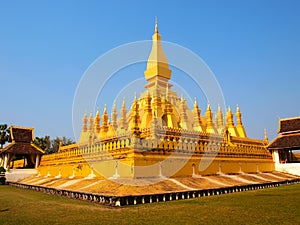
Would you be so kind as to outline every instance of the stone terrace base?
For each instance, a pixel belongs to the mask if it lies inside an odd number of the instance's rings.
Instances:
[[[132,180],[122,180],[123,185],[113,180],[89,179],[73,179],[42,177],[33,177],[25,179],[19,183],[11,182],[10,185],[22,188],[39,191],[45,193],[52,194],[104,204],[114,206],[122,206],[149,203],[201,197],[206,196],[224,194],[279,186],[286,184],[300,183],[300,177],[284,173],[276,172],[270,173],[245,174],[227,175],[223,174],[216,176],[198,176],[182,178],[154,178],[150,181],[158,183],[148,184],[149,180],[140,179]],[[140,186],[131,186],[134,184]],[[131,185],[124,184],[127,182]]]

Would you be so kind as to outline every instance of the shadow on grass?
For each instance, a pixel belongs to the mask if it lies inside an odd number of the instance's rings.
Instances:
[[[258,197],[276,197],[283,196],[285,195],[279,194],[265,194],[259,193],[261,194],[256,194],[253,196]]]
[[[2,212],[6,212],[10,210],[8,208],[6,209],[0,209],[0,214]]]

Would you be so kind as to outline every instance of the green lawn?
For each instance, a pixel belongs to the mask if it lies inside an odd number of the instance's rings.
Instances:
[[[69,199],[16,188],[8,186],[0,186],[0,224],[176,224],[283,224],[300,224],[300,185],[293,185],[267,189],[230,194],[226,195],[214,196],[195,199],[132,206],[121,208],[113,208],[82,201]]]

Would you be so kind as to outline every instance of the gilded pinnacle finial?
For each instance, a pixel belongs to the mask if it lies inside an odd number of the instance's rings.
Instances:
[[[158,19],[156,15],[155,20],[155,33],[158,33]]]
[[[157,88],[157,84],[156,81],[158,81],[159,86],[165,86],[166,85],[173,86],[165,82],[171,78],[171,75],[172,71],[170,70],[167,58],[163,50],[161,40],[161,36],[158,32],[158,22],[156,21],[154,34],[152,36],[152,48],[149,57],[148,56],[147,68],[144,72],[145,77],[148,82],[150,82],[145,86],[148,87],[155,85]]]
[[[264,140],[268,142],[268,137],[266,128],[264,128]]]
[[[194,101],[194,108],[198,108],[197,100],[195,96]]]
[[[231,112],[231,109],[229,104],[228,107],[228,112]]]
[[[113,111],[116,112],[117,108],[116,104],[116,100],[114,100],[113,107]]]
[[[208,100],[207,110],[210,111],[211,111],[210,102]]]
[[[103,114],[107,114],[107,108],[105,103],[104,105],[104,109],[103,112],[104,110]]]

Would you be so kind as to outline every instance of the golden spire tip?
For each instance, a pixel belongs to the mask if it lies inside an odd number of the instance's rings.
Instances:
[[[207,109],[207,110],[211,110],[210,103],[208,100]]]
[[[138,100],[137,99],[137,94],[138,93],[134,92],[134,101]]]
[[[194,108],[198,108],[198,105],[196,97],[194,97]]]

